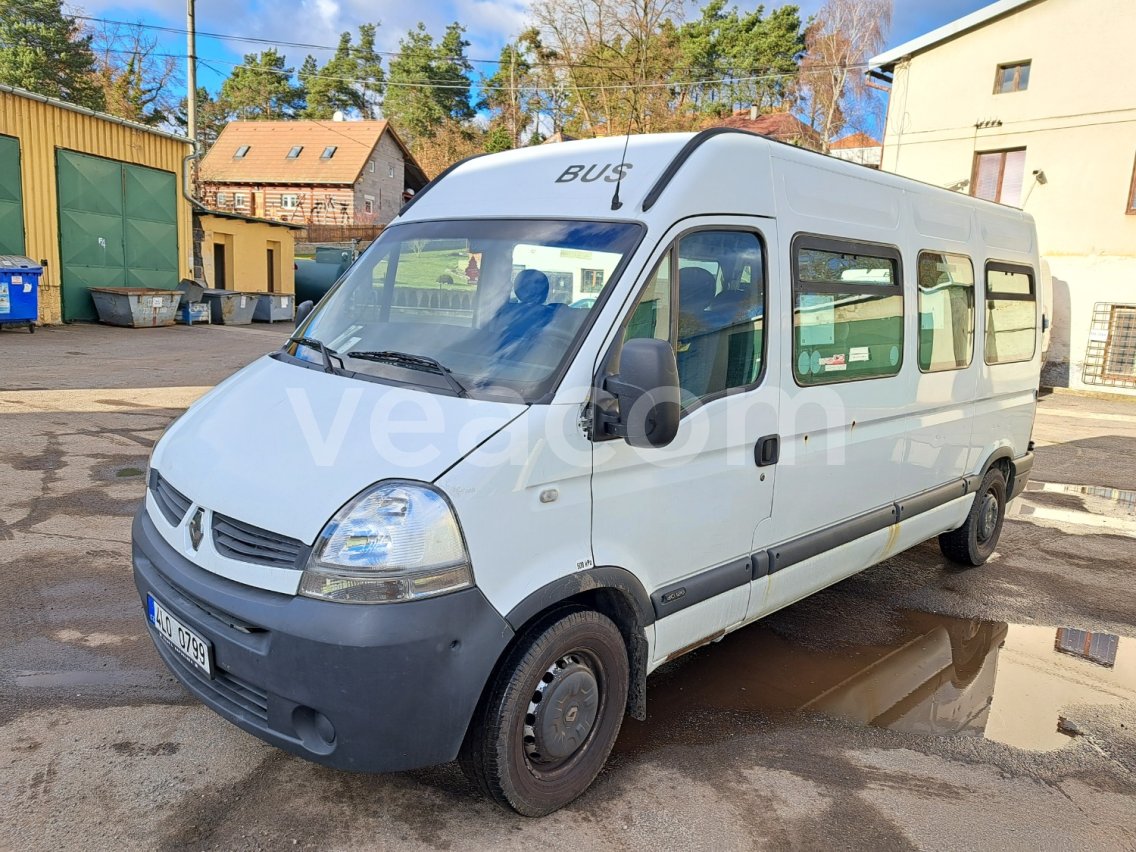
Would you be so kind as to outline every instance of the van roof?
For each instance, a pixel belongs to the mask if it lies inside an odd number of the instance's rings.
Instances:
[[[713,128],[697,133],[643,134],[533,146],[464,160],[447,169],[408,204],[395,222],[475,216],[482,218],[569,218],[647,221],[659,217],[673,220],[702,213],[740,213],[774,216],[774,161],[788,162],[856,180],[857,185],[872,184],[973,207],[1032,222],[1032,218],[1020,210],[783,143],[735,128]],[[618,180],[620,207],[613,209],[613,198]],[[619,163],[626,164],[620,181]]]

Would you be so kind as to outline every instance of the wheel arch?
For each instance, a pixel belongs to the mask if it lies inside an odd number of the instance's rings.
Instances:
[[[655,621],[654,609],[648,593],[637,577],[625,569],[615,566],[598,566],[563,576],[532,592],[509,611],[505,618],[514,631],[514,638],[500,656],[497,666],[534,622],[558,608],[581,606],[598,611],[612,620],[620,630],[627,647],[630,673],[627,712],[639,721],[646,718],[646,679],[649,666],[649,647],[645,629]]]
[[[971,490],[975,490],[987,472],[997,466],[1002,472],[1006,480],[1006,490],[1007,496],[1013,493],[1014,477],[1014,466],[1013,461],[1015,457],[1012,448],[1006,444],[996,448],[988,457],[975,478],[977,481]]]

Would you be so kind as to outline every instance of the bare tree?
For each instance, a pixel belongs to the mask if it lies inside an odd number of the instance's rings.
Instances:
[[[95,79],[105,95],[106,109],[109,113],[144,124],[169,124],[174,121],[178,103],[176,92],[181,81],[179,60],[173,56],[160,54],[157,37],[149,33],[141,23],[133,24],[102,22],[91,29],[91,46],[96,60]]]
[[[675,23],[683,18],[685,0],[537,0],[531,9],[535,25],[554,56],[556,71],[575,116],[570,129],[595,135],[622,133],[629,126],[641,132],[664,129],[672,117],[668,82],[679,59]]]
[[[860,123],[869,102],[874,100],[866,82],[866,60],[882,50],[892,21],[893,0],[827,0],[806,32],[806,55],[801,64],[802,87],[806,95],[806,118],[820,136],[825,150],[853,116],[859,116],[853,124]]]

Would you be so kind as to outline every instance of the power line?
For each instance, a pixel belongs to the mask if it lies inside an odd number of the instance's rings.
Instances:
[[[309,43],[285,41],[260,37],[198,31],[199,37],[285,48],[292,47],[306,50],[337,51],[340,47]],[[69,16],[80,20],[117,26],[134,27],[175,34],[186,34],[187,30],[178,27],[140,22],[130,22],[76,14]],[[599,70],[611,70],[611,66],[591,63],[548,61],[538,61],[537,66],[548,68]],[[447,62],[467,62],[481,64],[500,65],[500,59],[471,58],[462,56],[451,56],[438,59]],[[368,54],[400,59],[404,54],[399,51],[385,51],[371,49]],[[831,64],[812,66],[816,68],[867,68],[866,64],[849,65]],[[734,69],[715,66],[711,71],[721,74],[731,74]],[[783,76],[793,76],[797,72],[781,72]]]
[[[780,72],[742,77],[728,77],[710,80],[656,81],[637,83],[615,83],[599,85],[573,87],[573,91],[585,92],[602,91],[631,91],[645,89],[687,88],[702,86],[724,86],[778,79],[797,78],[824,73],[828,68],[813,67],[792,72]],[[223,77],[225,73],[207,63],[214,62],[235,67],[248,67],[257,72],[273,74],[290,78],[295,74],[286,70],[259,66],[253,67],[229,60],[214,58],[204,59],[199,57],[197,61]],[[469,84],[447,84],[428,81],[392,81],[387,79],[381,82],[384,87],[424,88],[462,90],[469,89]],[[321,74],[317,72],[306,79],[317,79],[361,85],[373,85],[377,81]],[[543,91],[549,87],[536,85],[520,85],[516,86],[493,86],[494,91],[503,92],[532,93]],[[839,66],[851,70],[868,67],[866,62],[853,65]]]

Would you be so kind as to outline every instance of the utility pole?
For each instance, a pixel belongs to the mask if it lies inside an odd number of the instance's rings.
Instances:
[[[192,144],[192,153],[197,153],[196,57],[195,42],[195,0],[187,0],[187,131]]]

